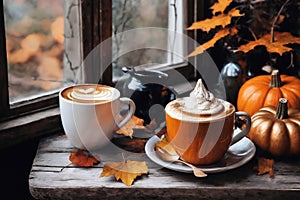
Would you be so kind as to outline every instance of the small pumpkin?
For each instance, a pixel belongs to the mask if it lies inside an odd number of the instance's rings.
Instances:
[[[287,98],[289,101],[289,108],[300,108],[300,89],[299,91],[300,83],[300,79],[293,76],[283,75],[279,75],[279,70],[273,70],[272,75],[263,75],[257,76],[245,82],[241,87],[238,94],[237,105],[238,110],[241,110],[246,112],[251,116],[257,111],[261,108],[268,106],[277,106],[279,98]]]
[[[280,98],[279,100],[278,107],[271,106],[262,108],[254,114],[251,118],[252,123],[248,136],[255,144],[263,150],[268,152],[275,156],[283,156],[300,155],[300,109],[288,108],[288,102],[286,98]]]

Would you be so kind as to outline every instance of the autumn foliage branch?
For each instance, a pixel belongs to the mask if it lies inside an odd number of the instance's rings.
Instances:
[[[289,32],[276,32],[275,29],[286,18],[282,14],[286,7],[292,1],[286,0],[282,3],[282,1],[276,1],[282,4],[279,10],[276,11],[275,16],[272,16],[268,19],[259,18],[259,15],[262,15],[266,13],[265,9],[269,6],[264,4],[269,3],[268,0],[246,1],[242,1],[240,5],[232,0],[219,0],[210,7],[212,11],[212,18],[206,19],[194,23],[186,30],[201,30],[207,33],[215,32],[211,39],[202,44],[189,54],[189,57],[197,55],[214,46],[220,40],[229,37],[236,37],[239,41],[243,40],[244,44],[240,43],[237,47],[237,50],[246,53],[258,46],[265,46],[267,51],[270,53],[277,53],[281,55],[286,52],[294,50],[286,45],[290,44],[300,44],[300,38],[293,35]],[[247,27],[254,40],[243,39],[241,27]],[[257,35],[251,28],[250,23],[254,22],[252,27],[262,31]],[[240,20],[246,17],[250,20]],[[263,29],[270,30],[267,32]],[[251,14],[254,16],[246,16]],[[248,23],[250,24],[240,24],[242,23]]]

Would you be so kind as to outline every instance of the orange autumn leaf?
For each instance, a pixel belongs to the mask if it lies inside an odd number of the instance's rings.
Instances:
[[[19,49],[9,54],[8,57],[9,62],[14,63],[24,63],[28,61],[31,56],[31,54],[27,51],[23,49]]]
[[[226,14],[223,13],[216,16],[213,16],[212,18],[193,23],[192,26],[188,27],[187,30],[191,30],[200,29],[204,31],[208,32],[218,26],[222,26],[223,28],[230,24],[231,22],[232,17],[236,17],[243,16],[238,9],[233,8],[232,10],[231,10]]]
[[[258,171],[258,175],[262,175],[268,173],[269,173],[269,176],[272,177],[274,176],[273,165],[274,167],[274,161],[273,159],[259,158],[258,162],[258,166],[255,166],[254,169]]]
[[[40,63],[39,64],[37,70],[39,77],[42,77],[43,79],[50,80],[59,80],[63,79],[63,75],[61,72],[62,65],[59,59],[56,57],[49,56],[44,53],[42,53],[37,56]],[[54,89],[60,86],[60,82],[42,81],[39,84],[39,86],[45,90],[49,90]]]
[[[45,54],[52,57],[56,57],[60,56],[63,52],[64,48],[63,45],[53,45],[49,50],[45,51]]]
[[[291,48],[284,45],[291,44],[300,44],[300,37],[296,37],[287,32],[275,32],[274,42],[271,42],[271,35],[269,34],[264,35],[264,36],[259,39],[248,43],[239,47],[238,50],[243,52],[246,53],[251,50],[252,50],[257,46],[258,46],[262,45],[266,47],[268,52],[273,53],[278,53],[281,55],[294,49]]]
[[[29,53],[32,54],[37,53],[35,52],[39,51],[41,44],[43,40],[43,37],[39,34],[37,34],[33,33],[35,34],[31,34],[27,36],[21,41],[21,45],[22,49],[23,49]]]
[[[129,161],[121,162],[111,162],[107,163],[104,165],[102,173],[101,173],[100,177],[105,177],[113,175],[115,176],[116,180],[120,180],[120,178],[122,182],[128,186],[132,185],[133,181],[137,178],[136,177],[140,176],[144,174],[148,174],[148,168],[145,162],[134,161],[128,160]]]
[[[168,154],[173,155],[178,155],[174,148],[173,147],[169,142],[166,137],[163,137],[163,139],[155,144],[155,147],[158,148],[159,148],[167,152]]]
[[[69,159],[73,164],[84,167],[90,167],[94,165],[99,163],[99,161],[97,159],[90,155],[88,153],[81,149],[79,149],[75,152],[71,152]]]
[[[227,36],[228,35],[233,35],[237,34],[237,31],[239,31],[235,28],[224,28],[226,29],[222,29],[217,32],[212,39],[208,41],[196,48],[193,52],[188,55],[188,57],[195,56],[202,53],[206,50],[214,46],[217,41]]]
[[[23,39],[21,40],[20,44],[21,48],[15,51],[11,52],[9,52],[8,58],[9,62],[14,63],[24,63],[28,61],[31,57],[37,54],[40,50],[41,45],[45,42],[45,36],[41,34],[35,33],[33,33],[28,35]]]
[[[145,128],[144,124],[143,126],[144,120],[139,118],[135,116],[131,116],[133,117],[122,127],[118,130],[116,132],[117,134],[121,134],[125,136],[129,136],[131,139],[133,135],[133,130],[136,129],[145,129]]]
[[[230,4],[233,0],[218,0],[218,2],[217,2],[212,6],[211,7],[213,15],[214,15],[219,12],[223,13],[224,11]]]
[[[65,43],[64,42],[64,18],[62,17],[57,17],[55,21],[51,24],[51,33],[54,39],[61,44]]]

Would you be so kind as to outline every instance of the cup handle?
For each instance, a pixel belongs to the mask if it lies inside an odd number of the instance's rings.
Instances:
[[[126,124],[131,118],[134,115],[136,107],[134,102],[129,98],[125,97],[121,97],[120,99],[121,103],[128,104],[129,106],[129,110],[127,114],[124,119],[120,122],[119,121],[118,127],[120,128]]]
[[[246,126],[243,130],[239,132],[234,134],[231,144],[232,145],[239,141],[240,140],[247,135],[250,129],[251,125],[251,117],[246,112],[238,111],[235,113],[235,118],[236,120],[235,120],[237,123],[237,120],[242,121],[241,122],[246,124]],[[242,120],[238,118],[242,116],[246,118]]]

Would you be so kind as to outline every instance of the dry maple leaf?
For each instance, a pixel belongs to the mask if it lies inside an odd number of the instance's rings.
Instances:
[[[143,174],[148,174],[148,168],[146,164],[146,162],[143,162],[135,161],[128,160],[124,162],[110,162],[105,164],[103,168],[103,170],[100,176],[101,177],[105,177],[113,175],[115,176],[116,180],[120,180],[120,178],[122,182],[128,186],[132,185],[133,181],[135,180],[137,176],[141,176]]]
[[[262,45],[266,47],[268,52],[273,53],[278,53],[281,55],[286,52],[293,50],[293,49],[286,46],[284,45],[291,44],[296,44],[294,43],[300,44],[300,37],[296,37],[287,32],[275,32],[274,42],[271,42],[271,34],[267,34],[262,37],[259,39],[248,43],[239,47],[238,50],[243,52],[246,53],[251,50],[252,50],[257,46],[258,46]]]
[[[217,2],[212,6],[211,7],[213,15],[214,15],[219,12],[223,13],[224,11],[230,4],[233,0],[220,0]]]
[[[213,16],[212,18],[193,23],[192,26],[188,27],[187,30],[191,30],[200,29],[204,31],[208,32],[218,26],[222,26],[223,28],[230,24],[231,22],[232,17],[236,17],[243,16],[238,9],[233,8],[232,10],[231,10],[226,14],[223,13],[216,16]]]
[[[212,39],[197,47],[193,52],[188,55],[188,57],[195,56],[202,53],[206,50],[214,46],[217,41],[227,36],[228,35],[233,35],[237,34],[237,31],[239,31],[235,28],[224,28],[226,29],[222,29],[217,32]]]
[[[258,166],[255,166],[254,169],[258,171],[258,175],[262,175],[268,173],[269,173],[269,176],[272,177],[274,176],[273,165],[274,167],[274,161],[273,159],[259,158],[258,162]]]
[[[122,127],[118,130],[116,132],[117,134],[121,134],[125,136],[129,136],[131,139],[133,135],[133,129],[145,129],[145,128],[144,124],[143,126],[144,120],[139,118],[135,116],[131,116],[133,117]]]
[[[172,146],[169,142],[166,137],[163,137],[162,140],[156,143],[155,146],[157,148],[163,149],[165,151],[169,154],[172,155],[178,155],[174,148]]]
[[[99,161],[95,158],[93,156],[89,155],[89,153],[81,149],[79,149],[75,152],[71,152],[69,159],[73,164],[84,167],[90,167],[94,165],[99,163]]]

